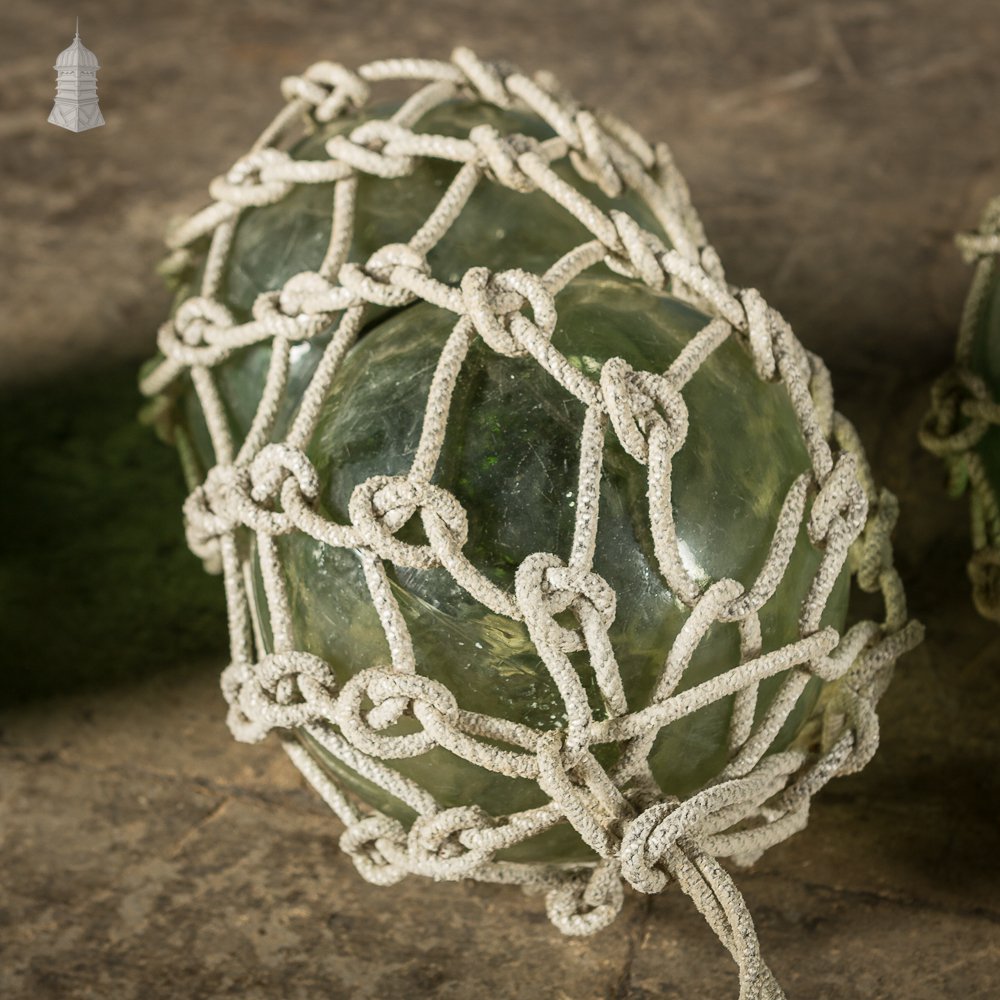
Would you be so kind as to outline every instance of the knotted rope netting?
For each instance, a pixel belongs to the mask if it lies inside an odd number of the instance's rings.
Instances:
[[[1000,196],[987,203],[977,232],[960,234],[957,243],[966,261],[975,265],[971,284],[960,322],[954,365],[937,380],[932,388],[931,406],[919,434],[924,447],[945,461],[949,476],[949,491],[957,497],[968,488],[970,497],[972,547],[973,551],[967,567],[977,610],[985,617],[1000,622],[1000,502],[984,466],[978,447],[992,427],[1000,424],[1000,406],[986,381],[972,369],[974,347],[984,314],[996,287],[1000,254]]]
[[[719,856],[746,863],[805,825],[811,797],[834,776],[859,770],[874,754],[878,738],[876,706],[899,655],[920,640],[920,626],[908,618],[888,539],[898,511],[893,495],[876,489],[854,429],[834,408],[828,371],[755,290],[729,287],[666,145],[651,146],[620,119],[576,104],[547,74],[529,78],[508,64],[486,62],[459,48],[450,62],[402,58],[365,64],[356,72],[324,61],[281,85],[287,104],[244,157],[209,187],[214,202],[171,234],[172,268],[191,265],[193,244],[211,237],[199,294],[183,302],[158,334],[162,360],[142,383],[151,396],[188,373],[204,412],[217,462],[184,505],[190,547],[225,573],[232,661],[221,679],[235,738],[255,742],[277,729],[288,754],[347,827],[340,842],[365,878],[386,886],[409,874],[516,884],[544,892],[549,917],[566,934],[588,934],[610,924],[622,905],[624,883],[651,894],[675,880],[692,899],[738,963],[743,997],[780,997],[782,992],[761,960],[752,920]],[[463,553],[468,519],[456,496],[432,481],[463,360],[477,337],[502,356],[530,357],[584,405],[573,543],[567,556],[538,551],[523,560],[512,593],[492,583]],[[759,378],[785,384],[812,466],[787,491],[765,563],[752,587],[725,578],[700,586],[682,562],[671,502],[671,464],[688,431],[684,388],[694,373],[731,336],[747,345]],[[401,306],[422,299],[456,316],[430,386],[419,445],[407,475],[371,477],[352,492],[348,523],[334,523],[318,511],[318,475],[305,452],[331,381],[362,328],[368,306]],[[547,731],[464,710],[445,686],[421,674],[407,625],[391,588],[386,567],[443,568],[490,611],[524,624],[565,705],[566,727]],[[629,711],[608,629],[615,617],[615,592],[593,568],[605,434],[608,429],[646,470],[654,554],[664,580],[689,611],[647,707]],[[614,271],[679,297],[713,317],[664,372],[636,371],[620,357],[607,361],[595,381],[552,346],[557,293],[579,274],[602,262]],[[277,537],[295,532],[357,552],[391,652],[391,663],[362,670],[340,687],[328,663],[295,644]],[[593,234],[542,274],[471,267],[454,286],[435,278],[426,259],[482,182],[547,194]],[[219,300],[220,279],[242,210],[279,201],[298,184],[334,183],[330,242],[321,266],[257,297],[250,321],[238,324]],[[383,246],[365,262],[349,261],[358,174],[405,178],[424,157],[460,164],[434,211],[407,243]],[[496,818],[475,807],[441,808],[428,791],[385,764],[435,747],[502,775],[535,780],[550,800],[543,806]],[[728,764],[715,781],[684,800],[662,793],[646,760],[660,729],[708,704],[733,695]],[[801,608],[799,638],[763,654],[759,610],[775,593],[803,525],[823,557]],[[534,112],[555,135],[542,142],[479,124],[464,139],[416,132],[413,126],[432,108],[457,98]],[[213,371],[242,347],[267,342],[272,350],[260,404],[245,439],[234,442]],[[294,160],[281,146],[302,124],[308,132],[365,106],[372,84],[392,80],[422,85],[386,120],[372,120],[326,141],[327,160]],[[417,812],[411,828],[350,800],[292,734],[296,729]],[[557,865],[496,860],[497,853],[567,820],[601,860],[593,864]],[[886,621],[855,623],[843,633],[820,624],[827,600],[848,559],[860,589],[883,594]],[[287,378],[292,344],[334,331],[283,441],[270,440]],[[707,631],[718,622],[738,623],[742,656],[733,670],[679,692],[686,666]],[[612,197],[630,189],[645,201],[670,242],[668,246],[621,211],[604,212],[551,168],[565,158],[582,178]],[[254,533],[273,636],[271,653],[256,636],[236,533]],[[807,738],[781,752],[767,753],[783,723],[813,676],[828,682]],[[596,719],[569,653],[583,650],[590,659],[603,698],[604,718]],[[779,694],[755,722],[759,684],[786,671]],[[395,533],[417,514],[427,537],[424,544],[401,541]],[[622,755],[606,771],[592,747],[617,741]],[[420,731],[401,735],[385,731],[405,715],[418,720]]]

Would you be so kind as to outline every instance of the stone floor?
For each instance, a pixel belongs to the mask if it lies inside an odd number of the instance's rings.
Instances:
[[[809,827],[740,877],[768,959],[791,999],[990,997],[1000,996],[1000,631],[972,613],[963,572],[968,543],[964,505],[945,499],[939,468],[914,443],[931,378],[947,361],[968,275],[950,244],[953,229],[973,224],[984,200],[1000,190],[1000,131],[993,127],[1000,84],[1000,23],[993,0],[613,3],[281,3],[276,0],[158,5],[14,0],[0,8],[0,359],[0,460],[8,473],[0,515],[9,528],[0,549],[0,620],[8,653],[0,666],[0,996],[7,998],[554,998],[735,997],[730,960],[683,896],[630,897],[621,921],[591,940],[564,940],[548,927],[536,900],[504,888],[406,882],[390,891],[363,883],[337,848],[338,827],[272,743],[250,748],[230,742],[216,679],[223,660],[219,596],[180,549],[177,479],[131,418],[139,404],[126,373],[150,347],[167,299],[154,274],[163,223],[202,204],[207,182],[244,149],[276,106],[278,79],[322,57],[351,63],[402,51],[441,56],[457,40],[531,68],[549,66],[586,100],[607,105],[671,144],[734,283],[758,286],[832,366],[840,408],[859,425],[879,477],[904,504],[896,544],[913,611],[928,626],[927,642],[903,661],[882,706],[882,751],[864,773],[834,782],[815,802]],[[99,54],[105,128],[76,136],[46,124],[54,55],[69,42],[76,12],[84,40]]]

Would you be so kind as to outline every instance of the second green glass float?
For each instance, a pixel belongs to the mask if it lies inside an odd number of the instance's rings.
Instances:
[[[921,441],[928,450],[944,459],[948,468],[951,493],[956,497],[967,491],[970,497],[973,554],[966,565],[977,610],[986,618],[1000,623],[1000,266],[1000,196],[991,200],[985,208],[977,231],[960,235],[957,241],[967,259],[976,265],[961,319],[953,366],[940,377],[932,389],[931,406],[920,432]]]

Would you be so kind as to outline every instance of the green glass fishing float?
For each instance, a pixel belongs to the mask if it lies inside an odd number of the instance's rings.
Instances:
[[[650,893],[674,876],[689,892],[732,885],[712,855],[751,857],[803,824],[809,797],[834,774],[861,766],[875,749],[874,708],[894,659],[917,640],[891,560],[892,498],[875,493],[852,428],[833,409],[827,371],[756,292],[729,288],[665,146],[653,148],[617,118],[581,107],[552,81],[457,49],[452,61],[388,60],[353,71],[325,62],[284,83],[288,104],[248,156],[212,184],[213,204],[174,232],[168,268],[179,294],[143,381],[165,434],[179,445],[193,490],[184,509],[192,548],[225,574],[233,659],[222,680],[235,736],[254,741],[277,729],[290,756],[348,826],[341,842],[367,879],[387,884],[408,873],[516,882],[545,889],[550,918],[566,933],[590,933],[614,918],[624,882]],[[852,581],[887,595],[887,622],[857,621],[849,610]],[[368,105],[369,87],[385,79],[419,80],[421,88],[401,105]],[[749,937],[735,948],[747,976],[755,945]],[[303,119],[307,137],[291,145],[286,136]]]

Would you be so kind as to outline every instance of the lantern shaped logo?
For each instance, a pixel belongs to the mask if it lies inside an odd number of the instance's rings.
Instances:
[[[100,66],[96,55],[83,44],[79,35],[79,19],[72,44],[58,55],[54,68],[57,74],[57,94],[48,122],[75,132],[80,132],[106,124],[98,103],[96,76]]]

